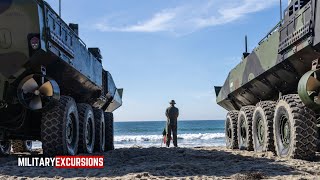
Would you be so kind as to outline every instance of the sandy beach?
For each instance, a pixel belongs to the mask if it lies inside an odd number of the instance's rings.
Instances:
[[[190,148],[146,148],[132,147],[134,148],[118,149],[105,153],[105,165],[104,169],[58,169],[51,167],[17,167],[17,158],[18,154],[0,158],[0,179],[32,179],[36,178],[45,179],[51,178],[58,179],[119,179],[235,179],[239,180],[254,179],[320,179],[320,157],[318,154],[314,162],[298,160],[285,160],[274,157],[272,153],[258,153],[243,151],[231,151],[222,147]]]

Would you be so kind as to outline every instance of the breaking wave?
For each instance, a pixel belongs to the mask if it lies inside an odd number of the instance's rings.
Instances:
[[[162,140],[164,136],[160,135],[120,135],[114,137],[114,141],[119,143],[132,142],[157,142]],[[189,141],[196,140],[206,140],[221,139],[225,137],[225,134],[223,133],[201,133],[197,134],[178,134],[178,139],[181,140],[185,140]]]

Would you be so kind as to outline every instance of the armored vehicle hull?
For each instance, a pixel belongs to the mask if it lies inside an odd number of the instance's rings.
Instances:
[[[320,2],[317,0],[292,0],[284,13],[284,18],[267,35],[251,53],[245,53],[241,63],[236,66],[229,74],[227,79],[222,87],[216,87],[217,101],[218,104],[229,111],[226,123],[226,139],[228,147],[259,151],[273,151],[281,157],[308,159],[313,156],[317,148],[318,137],[317,132],[317,114],[319,114],[319,88],[320,83],[319,79],[318,60],[320,56]]]
[[[78,36],[78,24],[67,25],[45,1],[39,0],[5,0],[0,2],[0,124],[0,141],[5,145],[9,145],[10,141],[33,140],[42,140],[44,153],[49,155],[62,154],[74,155],[77,151],[91,153],[94,149],[101,151],[113,148],[113,119],[112,112],[122,105],[122,89],[117,88],[110,73],[102,68],[102,57],[98,48],[87,48],[85,44]],[[7,153],[1,150],[0,154]]]

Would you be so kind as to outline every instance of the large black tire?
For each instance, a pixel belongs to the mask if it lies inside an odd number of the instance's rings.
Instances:
[[[98,152],[104,152],[105,150],[105,123],[104,112],[100,109],[93,108],[95,109],[93,109],[95,120],[95,151]]]
[[[28,140],[24,141],[20,140],[13,140],[11,143],[13,152],[15,153],[22,152],[32,152],[32,141]]]
[[[86,104],[78,104],[77,107],[78,107],[79,117],[79,137],[78,152],[83,153],[87,153],[91,154],[92,153],[94,149],[95,133],[95,127],[94,114],[92,109],[90,105]]]
[[[0,141],[0,156],[5,156],[10,155],[11,147],[11,141]]]
[[[237,149],[238,147],[237,127],[238,117],[238,111],[229,111],[226,118],[225,125],[226,144],[226,147],[229,149]]]
[[[284,158],[292,158],[310,160],[314,157],[317,147],[317,130],[315,114],[313,111],[305,106],[297,94],[284,95],[286,96],[281,97],[277,104],[275,111],[274,120],[274,127],[273,125],[274,132],[275,148],[278,156]]]
[[[318,138],[317,145],[317,152],[320,152],[320,127],[317,125]]]
[[[238,141],[239,149],[241,150],[245,150],[252,151],[253,149],[252,129],[252,120],[253,112],[255,108],[255,106],[245,106],[240,109],[238,117],[238,125],[237,123],[238,132],[237,130],[238,136]]]
[[[105,144],[105,150],[107,151],[114,150],[114,126],[113,128],[114,120],[113,113],[109,112],[105,112],[104,114],[105,122],[105,126],[106,130],[105,131],[106,135]]]
[[[253,114],[252,127],[252,133],[254,149],[255,152],[263,152],[270,151],[275,153],[273,126],[274,112],[275,110],[276,102],[272,101],[262,101],[257,104],[255,110]]]
[[[78,150],[79,130],[79,121],[77,107],[74,99],[68,96],[61,96],[59,102],[51,109],[42,113],[41,128],[41,134],[43,153],[48,156],[63,155],[76,155]]]

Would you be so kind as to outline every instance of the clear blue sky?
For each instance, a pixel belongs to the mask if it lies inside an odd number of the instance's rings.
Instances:
[[[226,111],[215,104],[214,85],[223,85],[230,69],[240,62],[244,47],[244,35],[248,35],[250,52],[257,44],[279,21],[279,0],[160,0],[141,0],[137,1],[127,0],[79,0],[75,1],[67,0],[62,0],[62,17],[68,23],[80,23],[80,36],[86,43],[88,47],[99,47],[102,51],[104,67],[111,72],[118,87],[124,88],[123,106],[115,112],[116,121],[153,120],[165,120],[164,112],[171,98],[176,101],[181,113],[180,119],[187,120],[207,120],[224,119]],[[56,11],[58,11],[58,0],[47,0]],[[284,1],[284,8],[288,1]]]

